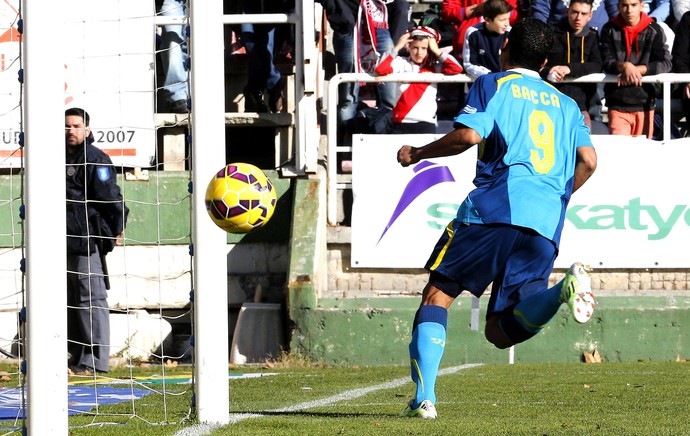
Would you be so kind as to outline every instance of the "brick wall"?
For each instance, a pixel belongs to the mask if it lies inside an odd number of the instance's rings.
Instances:
[[[353,268],[350,263],[350,245],[346,243],[330,243],[328,247],[328,289],[322,292],[321,298],[365,298],[395,296],[415,296],[421,293],[428,276],[424,269],[387,269]],[[621,270],[603,269],[599,270],[595,268],[592,278],[592,287],[597,295],[635,295],[644,296],[666,294],[690,295],[690,269],[674,270]],[[549,282],[553,285],[563,278],[564,270],[555,270]]]

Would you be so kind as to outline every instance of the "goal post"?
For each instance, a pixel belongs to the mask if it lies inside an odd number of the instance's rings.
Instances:
[[[65,363],[67,355],[66,258],[65,217],[65,190],[64,165],[55,165],[65,160],[64,135],[64,62],[62,56],[66,41],[62,42],[63,8],[60,2],[47,2],[35,0],[24,0],[24,86],[25,104],[26,232],[26,311],[27,351],[26,360],[28,392],[27,429],[31,435],[62,435],[68,433],[67,405],[67,368]]]
[[[192,152],[194,280],[195,374],[195,389],[197,418],[200,422],[224,424],[229,422],[229,402],[228,361],[229,353],[227,281],[227,234],[211,223],[205,210],[204,197],[207,183],[215,173],[225,165],[224,55],[223,32],[223,0],[195,0],[190,2],[190,40],[192,113],[191,118]]]
[[[22,104],[24,113],[26,188],[24,193],[26,212],[26,333],[27,432],[36,435],[68,434],[69,429],[68,412],[66,272],[65,199],[64,159],[65,57],[69,42],[62,35],[68,17],[62,2],[40,2],[36,0],[24,0],[21,14],[23,18],[24,100]],[[190,79],[191,97],[194,105],[190,115],[192,204],[191,267],[192,271],[194,356],[194,404],[197,419],[202,423],[225,424],[229,422],[229,351],[227,281],[227,234],[210,222],[205,210],[204,195],[208,181],[225,163],[223,0],[188,0],[187,22],[191,29],[189,44],[190,56],[193,60]]]

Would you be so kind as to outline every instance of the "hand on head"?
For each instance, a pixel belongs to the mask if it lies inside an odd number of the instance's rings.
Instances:
[[[395,51],[399,51],[406,47],[406,46],[411,40],[411,33],[409,32],[405,32],[399,39],[395,46]]]

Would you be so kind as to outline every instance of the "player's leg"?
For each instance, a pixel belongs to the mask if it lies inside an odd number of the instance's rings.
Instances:
[[[506,261],[504,271],[494,282],[488,312],[485,334],[488,340],[498,348],[505,348],[525,341],[537,334],[556,314],[561,304],[561,296],[562,282],[550,288],[547,283],[558,251],[552,242],[536,233],[514,228],[514,232],[519,232],[513,251]]]
[[[404,414],[408,416],[435,418],[435,384],[440,363],[445,349],[448,309],[455,298],[464,290],[469,290],[479,296],[496,275],[495,252],[508,250],[497,250],[494,232],[488,226],[474,225],[470,226],[453,221],[449,224],[437,243],[426,265],[426,269],[431,272],[429,282],[423,292],[422,303],[415,317],[411,342],[409,346],[412,379],[416,384],[415,398],[411,400]],[[477,265],[486,266],[478,269]]]
[[[556,255],[555,248],[551,242],[538,235],[526,234],[520,247],[508,261],[505,272],[499,284],[495,283],[489,310],[491,314],[487,317],[486,332],[487,339],[500,349],[526,341],[541,331],[557,312],[564,301],[570,306],[576,321],[585,322],[591,315],[594,305],[589,278],[589,271],[579,263],[575,263],[568,271],[565,278],[554,286],[548,287],[548,280]]]
[[[574,319],[579,323],[585,323],[591,318],[595,305],[594,295],[591,288],[591,269],[579,262],[577,262],[571,265],[564,278],[561,293],[561,301],[567,304]]]
[[[454,299],[439,289],[431,280],[426,286],[423,293],[422,302],[415,316],[412,337],[409,348],[411,371],[411,377],[416,385],[415,398],[411,400],[404,414],[408,416],[419,416],[425,418],[436,418],[436,412],[434,406],[436,400],[435,385],[439,367],[445,349],[447,320],[447,311]]]

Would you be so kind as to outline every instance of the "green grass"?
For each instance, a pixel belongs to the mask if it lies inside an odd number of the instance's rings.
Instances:
[[[687,413],[690,409],[690,362],[641,363],[483,365],[440,377],[437,384],[439,420],[431,421],[399,418],[398,414],[414,390],[411,381],[395,388],[377,390],[360,397],[306,409],[281,412],[276,410],[331,397],[354,389],[365,388],[408,377],[409,369],[400,367],[353,368],[349,367],[297,367],[237,369],[233,372],[274,372],[279,374],[261,378],[230,380],[230,413],[254,413],[262,415],[213,430],[212,435],[450,435],[690,435]],[[172,385],[164,408],[162,395],[152,394],[135,403],[136,417],[130,403],[100,408],[103,416],[82,415],[70,418],[70,435],[173,435],[178,430],[194,423],[150,425],[146,422],[163,423],[165,409],[169,422],[180,423],[190,410],[191,393],[188,385]],[[121,423],[92,426],[100,422]],[[188,367],[176,371],[189,371]]]

